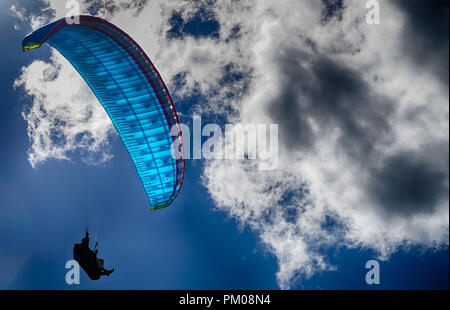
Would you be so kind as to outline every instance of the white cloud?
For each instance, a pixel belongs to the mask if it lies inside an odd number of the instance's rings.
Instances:
[[[30,25],[33,31],[37,29],[48,23],[48,19],[46,17],[38,16],[32,16],[31,18]]]
[[[254,229],[277,257],[280,267],[277,277],[281,287],[288,288],[298,275],[308,277],[316,271],[333,268],[320,253],[320,248],[340,244],[350,247],[373,248],[384,260],[401,246],[419,245],[431,248],[448,245],[448,195],[437,202],[433,212],[425,214],[419,213],[411,217],[394,216],[390,220],[380,209],[379,203],[372,198],[368,188],[373,171],[392,155],[405,151],[420,157],[433,150],[433,146],[448,142],[448,91],[442,90],[441,82],[430,74],[421,72],[402,56],[400,45],[404,19],[396,7],[383,3],[384,23],[374,27],[363,23],[365,11],[362,3],[348,0],[342,21],[334,20],[327,24],[321,23],[320,4],[316,1],[289,1],[274,4],[269,2],[243,3],[221,1],[215,8],[215,12],[223,27],[228,30],[234,23],[239,23],[243,32],[248,34],[232,44],[214,43],[192,39],[179,43],[183,48],[178,49],[183,66],[196,66],[189,58],[190,51],[213,44],[207,49],[218,55],[222,50],[232,56],[232,61],[251,67],[253,77],[249,92],[237,105],[241,122],[267,122],[271,117],[267,110],[268,105],[281,100],[283,77],[277,58],[286,48],[325,55],[357,72],[374,93],[383,95],[396,105],[390,116],[389,142],[375,144],[374,153],[362,163],[355,162],[342,148],[339,141],[341,134],[339,127],[331,127],[326,131],[316,126],[314,149],[302,150],[281,149],[280,168],[275,172],[262,172],[252,168],[251,163],[207,162],[205,170],[205,183],[218,207]],[[218,58],[214,64],[194,69],[192,79],[209,91],[210,81],[218,82],[209,72],[216,69],[222,58]],[[310,203],[305,207],[301,193],[294,199],[287,202],[279,197],[301,187],[306,183],[310,193]],[[324,230],[323,224],[327,217],[333,217],[345,227],[340,232]],[[448,176],[448,152],[435,156],[439,166]],[[284,215],[288,207],[296,210],[297,219],[287,219]],[[308,68],[314,64],[306,58],[302,66]],[[267,224],[266,219],[268,210],[272,221]],[[308,42],[314,42],[313,47],[308,47]],[[417,113],[425,105],[426,110]],[[166,46],[170,50],[172,42]],[[445,185],[448,194],[448,181]]]
[[[274,171],[257,171],[252,162],[234,161],[209,161],[205,163],[204,183],[219,209],[228,213],[243,225],[251,227],[277,258],[279,265],[277,276],[280,287],[288,288],[298,279],[311,277],[316,271],[335,269],[323,254],[327,248],[341,245],[374,249],[385,260],[400,247],[415,245],[432,248],[448,245],[449,218],[448,201],[448,88],[432,73],[413,64],[405,55],[401,45],[403,30],[407,26],[403,12],[390,2],[382,2],[383,14],[380,25],[364,24],[366,10],[363,1],[346,1],[341,20],[333,17],[324,23],[322,2],[313,0],[295,1],[238,1],[224,0],[207,7],[220,25],[219,38],[185,36],[181,39],[168,39],[166,33],[171,27],[168,21],[173,11],[181,12],[186,21],[204,2],[176,1],[152,1],[137,16],[133,10],[121,10],[110,16],[111,21],[129,33],[145,50],[158,68],[173,94],[184,97],[199,91],[209,102],[196,107],[196,113],[215,113],[243,123],[268,123],[274,119],[273,107],[282,109],[288,75],[280,60],[291,52],[295,56],[287,58],[304,73],[299,89],[311,90],[306,86],[317,82],[316,67],[319,62],[324,60],[349,74],[365,91],[360,99],[367,100],[367,109],[359,102],[351,102],[345,95],[335,103],[353,107],[348,111],[362,114],[361,118],[349,117],[350,125],[359,127],[363,133],[374,125],[374,120],[365,116],[378,103],[390,106],[380,119],[379,135],[365,137],[372,148],[367,154],[358,149],[359,139],[350,135],[350,144],[343,144],[346,128],[336,120],[336,115],[327,116],[330,122],[325,122],[315,112],[320,102],[316,102],[307,110],[301,105],[298,112],[311,128],[311,145],[280,145],[279,168]],[[61,126],[69,140],[82,131],[89,131],[97,143],[90,150],[98,151],[106,141],[111,125],[80,78],[59,57],[54,56],[50,64],[38,61],[25,68],[19,82],[35,98],[30,112],[25,112],[31,140],[30,161],[35,164],[50,157],[65,158],[68,151],[75,147],[73,143],[60,147],[50,144],[49,136],[56,119],[68,114],[77,116],[74,109],[95,111],[90,121],[79,124],[78,119],[68,118],[71,126]],[[390,161],[400,154],[430,166],[447,176],[444,186],[447,194],[433,202],[426,211],[407,215],[400,213],[390,214],[381,201],[374,198],[371,186],[375,175],[381,174]],[[227,65],[248,78],[222,84]],[[54,80],[46,81],[43,77],[44,69],[53,70],[61,66],[60,73]],[[50,2],[58,17],[64,17],[64,9],[56,0]],[[182,88],[175,88],[172,78],[182,73],[184,77]],[[307,102],[312,99],[305,93],[296,101]],[[301,133],[283,131],[280,138]],[[42,115],[41,107],[54,112]],[[67,85],[76,85],[63,93]],[[349,153],[353,146],[357,155]],[[67,104],[75,100],[80,104]],[[38,142],[44,138],[44,146]]]
[[[19,21],[14,26],[14,30],[21,30],[23,25],[29,23],[30,29],[34,30],[50,22],[50,19],[52,14],[52,10],[48,8],[44,8],[35,12],[31,12],[28,8],[24,7],[19,4],[14,4],[9,7],[9,14],[14,17]]]
[[[21,23],[24,21],[24,17],[25,11],[23,8],[19,8],[15,5],[12,5],[9,9],[9,14],[14,17],[18,19]],[[17,22],[14,26],[15,31],[16,30],[20,30],[21,28],[19,24]]]
[[[75,151],[87,151],[86,155],[83,155],[83,159],[91,163],[101,163],[106,161],[112,156],[109,152],[108,146],[109,142],[108,138],[113,132],[113,126],[109,118],[91,91],[69,62],[54,50],[51,59],[48,63],[38,60],[22,69],[22,74],[15,82],[14,87],[22,86],[28,95],[32,97],[33,101],[31,106],[25,108],[23,115],[28,125],[27,131],[31,142],[29,153],[30,164],[34,167],[50,158],[70,160],[70,154]]]
[[[15,17],[22,21],[26,18],[24,16],[25,12],[24,8],[20,8],[15,5],[12,5],[9,10],[10,14]]]

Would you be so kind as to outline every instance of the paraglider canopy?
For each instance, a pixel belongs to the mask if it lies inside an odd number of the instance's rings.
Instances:
[[[91,16],[79,16],[79,24],[67,24],[65,17],[40,28],[25,37],[22,43],[23,50],[26,51],[41,47],[46,42],[55,48],[71,63],[84,79],[108,114],[131,157],[149,199],[151,209],[155,210],[169,206],[179,193],[184,175],[184,153],[180,127],[174,104],[160,75],[148,57],[136,42],[122,30],[103,19]]]

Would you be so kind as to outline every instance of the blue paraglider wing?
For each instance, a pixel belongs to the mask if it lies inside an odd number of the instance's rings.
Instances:
[[[80,16],[80,24],[68,24],[64,18],[42,27],[25,37],[22,43],[24,51],[40,47],[45,41],[58,50],[78,71],[94,93],[110,117],[132,159],[149,199],[152,210],[168,207],[180,191],[184,175],[184,158],[181,132],[176,111],[166,86],[150,60],[136,42],[124,32],[112,24],[100,18],[89,16]],[[172,136],[171,131],[179,135]]]

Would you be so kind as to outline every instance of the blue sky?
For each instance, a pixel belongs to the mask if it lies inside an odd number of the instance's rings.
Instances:
[[[179,196],[171,207],[152,213],[147,207],[147,198],[127,153],[119,139],[112,138],[111,151],[115,158],[98,168],[51,159],[33,170],[26,155],[30,145],[27,135],[27,124],[21,113],[31,102],[22,89],[14,89],[13,85],[22,68],[38,58],[48,61],[51,49],[46,46],[32,53],[22,53],[20,42],[31,29],[24,27],[18,31],[13,28],[17,21],[7,10],[13,1],[0,3],[0,31],[3,41],[1,63],[1,75],[0,155],[0,288],[5,289],[279,289],[276,274],[279,267],[277,259],[257,233],[217,207],[203,183],[204,161],[187,159],[185,179]],[[366,261],[377,258],[377,254],[369,248],[328,247],[324,253],[331,265],[337,268],[333,271],[318,271],[310,278],[295,282],[292,289],[448,289],[449,263],[448,247],[433,250],[420,245],[398,250],[386,261],[381,261],[381,284],[369,286],[364,282]],[[71,258],[72,245],[82,237],[86,222],[82,212],[88,212],[92,230],[92,241],[100,236],[100,256],[104,258],[106,268],[115,267],[113,276],[93,282],[82,274],[80,286],[68,286],[65,282],[65,262]],[[217,22],[205,22],[195,16],[182,31],[178,25],[171,35],[217,36]],[[94,191],[92,211],[77,205],[77,196],[80,192],[73,188],[80,184],[99,187]],[[189,97],[174,103],[182,116],[190,115],[197,101]],[[180,21],[172,16],[174,25]],[[101,217],[108,217],[107,225]]]

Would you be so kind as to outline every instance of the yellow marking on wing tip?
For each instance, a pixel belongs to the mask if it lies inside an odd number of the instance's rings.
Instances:
[[[30,44],[23,47],[23,51],[27,51],[33,49],[40,48],[42,44],[38,43],[32,43],[34,44]]]
[[[151,208],[152,212],[153,211],[164,208],[169,206],[170,205],[166,203],[166,204],[161,205],[156,207]]]

